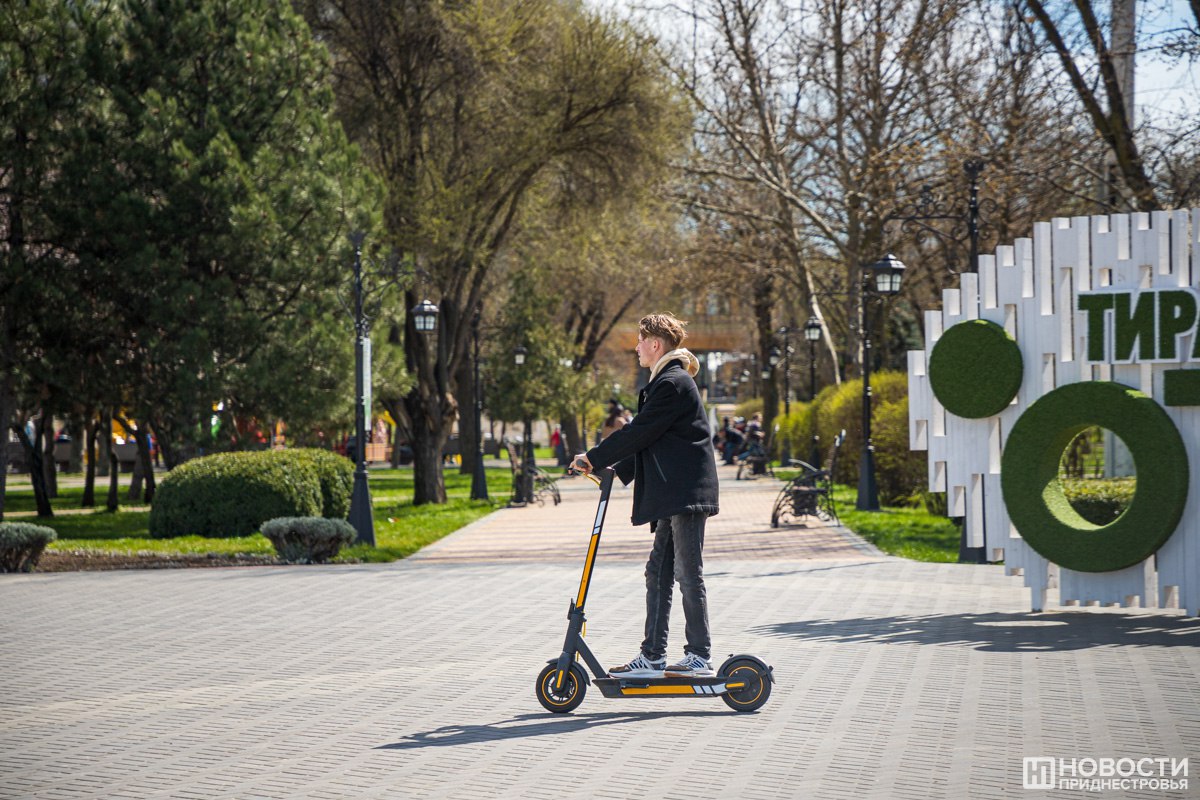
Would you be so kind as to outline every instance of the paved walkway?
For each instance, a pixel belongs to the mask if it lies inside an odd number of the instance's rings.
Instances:
[[[717,653],[754,652],[774,665],[778,679],[771,701],[757,714],[737,715],[717,699],[608,701],[593,690],[571,716],[546,715],[533,695],[534,675],[560,646],[569,599],[574,595],[595,493],[579,480],[558,508],[505,510],[412,559],[392,565],[286,567],[0,576],[0,798],[886,798],[1197,797],[1200,776],[1189,774],[1189,790],[1135,789],[1102,792],[1022,790],[1022,759],[1184,759],[1200,764],[1200,621],[1167,614],[1101,609],[1031,614],[1020,582],[997,567],[919,564],[877,555],[840,531],[795,528],[781,534],[763,526],[772,493],[768,484],[723,484],[723,514],[714,520],[706,564]],[[620,532],[615,508],[589,597],[589,642],[609,663],[632,656],[640,635],[643,588],[635,531]]]

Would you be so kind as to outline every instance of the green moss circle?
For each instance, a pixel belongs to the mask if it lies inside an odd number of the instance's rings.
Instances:
[[[965,418],[983,418],[998,414],[1010,404],[1020,387],[1023,373],[1023,359],[1018,345],[1001,326],[986,320],[969,320],[954,325],[945,331],[933,348],[929,362],[929,378],[934,394],[947,411]]]
[[[1174,532],[1182,515],[1188,494],[1189,468],[1185,444],[1171,419],[1156,401],[1135,389],[1113,382],[1088,382],[1065,385],[1043,396],[1018,418],[1004,447],[1001,480],[1003,496],[1010,517],[1022,537],[1034,550],[1054,563],[1076,571],[1103,573],[1134,565],[1156,552]],[[1121,516],[1103,527],[1085,521],[1070,505],[1059,483],[1059,466],[1064,449],[1079,432],[1096,424],[1118,435],[1130,449],[1138,476],[1133,502]]]

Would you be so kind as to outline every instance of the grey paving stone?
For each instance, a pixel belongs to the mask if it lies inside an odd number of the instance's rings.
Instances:
[[[567,603],[575,595],[586,532],[555,525],[551,512],[519,537],[512,516],[494,520],[505,538],[545,541],[558,556],[480,558],[489,526],[479,524],[427,557],[391,565],[0,576],[0,672],[7,680],[0,706],[0,798],[793,798],[983,798],[1096,796],[1079,791],[1027,792],[1021,788],[1023,757],[1200,757],[1200,622],[1174,615],[1099,608],[1028,614],[1024,588],[999,567],[917,564],[877,555],[848,539],[839,559],[802,541],[831,531],[794,529],[769,552],[738,542],[737,508],[751,542],[773,495],[768,483],[730,489],[723,547],[706,562],[716,653],[755,652],[774,665],[779,683],[762,712],[738,716],[718,700],[607,701],[594,688],[575,714],[544,714],[533,695],[534,676],[561,645]],[[589,642],[605,663],[628,659],[640,639],[644,580],[631,548],[648,544],[644,532],[629,531],[630,554],[598,563],[589,601]],[[1187,793],[1107,793],[1103,797],[1200,797],[1195,787]],[[593,496],[574,489],[563,497],[590,504]],[[672,629],[683,631],[678,607]]]

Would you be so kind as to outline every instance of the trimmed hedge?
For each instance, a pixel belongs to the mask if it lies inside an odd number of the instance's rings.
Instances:
[[[321,496],[321,511],[320,516],[332,519],[347,519],[349,512],[353,486],[354,465],[350,460],[331,451],[310,448],[283,451],[304,462],[309,463],[316,472],[320,484]]]
[[[57,539],[56,531],[48,527],[26,523],[0,523],[0,572],[8,573],[23,572],[33,572],[46,546]]]
[[[927,486],[927,453],[909,450],[907,383],[907,373],[895,371],[872,373],[872,436],[875,446],[876,477],[882,501],[888,504],[900,503]],[[824,387],[811,403],[792,403],[790,416],[778,416],[781,436],[787,436],[793,457],[809,460],[814,433],[820,437],[820,454],[823,463],[839,431],[845,428],[847,435],[840,451],[835,481],[855,485],[862,446],[862,383],[860,378]]]
[[[1081,480],[1059,478],[1063,493],[1072,507],[1082,518],[1093,524],[1103,526],[1115,520],[1132,503],[1136,490],[1136,478],[1093,479]]]
[[[217,538],[247,536],[257,532],[265,521],[280,517],[343,516],[348,511],[353,469],[349,462],[333,454],[326,455],[345,463],[339,466],[319,451],[299,449],[295,450],[222,453],[195,459],[173,469],[158,487],[149,522],[150,535],[156,537],[198,535]]]
[[[330,519],[319,517],[286,517],[269,520],[262,525],[261,533],[271,541],[280,557],[288,563],[307,564],[324,563],[337,556],[342,546],[350,545],[356,540],[356,530],[343,519]]]

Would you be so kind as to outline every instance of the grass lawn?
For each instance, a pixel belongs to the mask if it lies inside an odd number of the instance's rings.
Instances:
[[[506,468],[491,468],[486,471],[491,502],[469,500],[471,476],[459,474],[456,469],[444,472],[448,501],[445,505],[412,506],[412,468],[373,470],[369,477],[375,516],[376,548],[357,546],[344,549],[337,560],[384,562],[401,558],[491,512],[493,508],[508,501],[511,488],[511,472]],[[118,554],[149,552],[164,554],[274,554],[274,547],[260,533],[249,537],[209,538],[194,536],[163,539],[150,538],[148,531],[149,511],[122,510],[112,513],[100,511],[57,515],[51,519],[6,516],[7,521],[23,521],[54,528],[59,538],[47,549],[51,551],[73,551],[86,550]],[[32,490],[17,480],[5,496],[5,511],[34,511]],[[83,492],[82,487],[63,487],[51,506],[56,510],[78,509]]]
[[[884,507],[878,512],[856,511],[857,487],[838,484],[834,486],[834,497],[841,522],[885,553],[918,561],[933,562],[958,562],[960,530],[949,518],[929,513],[923,508]],[[776,475],[785,481],[796,475],[795,471],[776,470]]]

